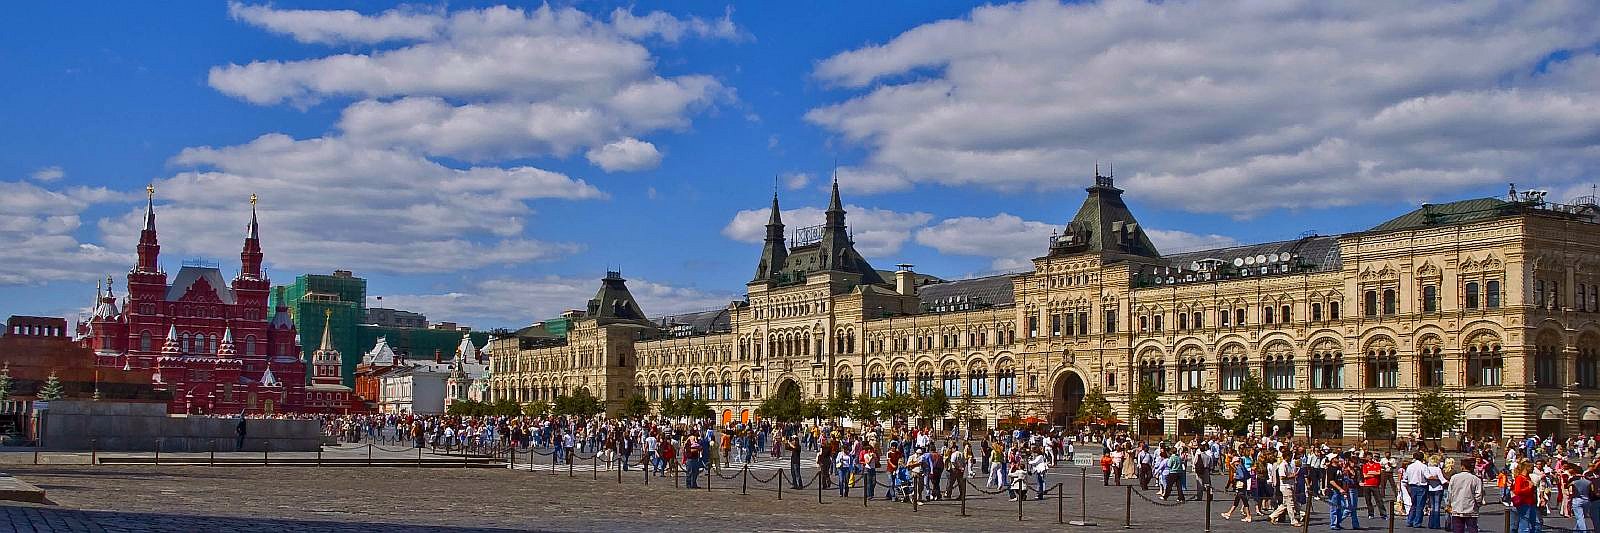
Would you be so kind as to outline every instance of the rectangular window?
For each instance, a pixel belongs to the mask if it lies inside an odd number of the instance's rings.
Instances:
[[[943,376],[943,386],[944,392],[947,398],[954,398],[960,396],[960,378],[958,373],[954,372],[946,372]]]
[[[998,396],[1012,396],[1015,392],[1015,373],[1002,372],[998,374],[997,387]]]
[[[1278,390],[1289,390],[1294,388],[1295,369],[1292,362],[1279,362],[1268,365],[1265,370],[1265,376],[1268,387]]]
[[[1198,312],[1193,314],[1193,328],[1199,329],[1204,327],[1203,313]]]
[[[1230,311],[1226,310],[1222,310],[1218,312],[1219,316],[1219,325],[1222,327],[1229,327],[1231,324],[1231,315]]]
[[[1500,281],[1496,280],[1490,280],[1485,285],[1485,293],[1486,307],[1493,309],[1499,308],[1501,305]]]
[[[1226,391],[1237,391],[1241,389],[1246,375],[1248,371],[1244,365],[1234,364],[1222,367],[1222,389]]]
[[[1369,290],[1364,292],[1363,298],[1363,316],[1374,317],[1378,315],[1379,309],[1378,292],[1375,290]]]
[[[1422,292],[1422,309],[1424,313],[1434,313],[1439,311],[1437,286],[1433,285],[1424,285]]]
[[[1468,309],[1478,309],[1480,301],[1480,290],[1478,282],[1469,282],[1465,284],[1465,307]]]
[[[1398,299],[1397,292],[1393,289],[1387,289],[1383,291],[1383,315],[1393,315],[1397,314]]]
[[[1036,338],[1039,334],[1039,317],[1036,315],[1029,315],[1027,319],[1028,334],[1028,338]]]
[[[1064,313],[1064,329],[1068,335],[1073,335],[1076,331],[1075,317],[1073,313]]]
[[[1155,331],[1159,332],[1164,329],[1163,322],[1163,315],[1158,314],[1153,316],[1153,327]]]
[[[1322,303],[1311,303],[1311,321],[1316,322],[1320,322],[1322,319]]]
[[[1262,324],[1273,324],[1274,322],[1275,314],[1273,306],[1268,305],[1262,308]]]
[[[1188,330],[1188,313],[1178,313],[1178,330]]]
[[[972,396],[977,397],[986,397],[988,392],[987,385],[986,373],[982,372],[969,374],[969,382],[968,386]]]
[[[1369,388],[1393,388],[1398,386],[1398,361],[1391,358],[1380,358],[1373,360],[1369,360],[1367,364],[1367,384]]]
[[[1088,312],[1079,312],[1077,315],[1077,335],[1083,336],[1088,334],[1089,325]]]
[[[1240,326],[1244,326],[1246,323],[1246,310],[1242,308],[1235,310],[1235,325]]]
[[[1336,320],[1340,319],[1340,303],[1336,301],[1334,302],[1329,302],[1328,306],[1329,312],[1329,320]]]
[[[1104,312],[1105,316],[1104,333],[1110,334],[1117,332],[1117,311],[1113,309],[1109,309]]]
[[[1342,389],[1343,365],[1342,359],[1323,359],[1312,362],[1311,387],[1315,389]]]
[[[1051,336],[1056,337],[1062,336],[1063,330],[1063,324],[1061,314],[1052,314],[1050,318],[1051,320]]]

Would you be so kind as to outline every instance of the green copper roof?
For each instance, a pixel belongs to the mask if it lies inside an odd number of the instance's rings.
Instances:
[[[1456,224],[1498,217],[1508,214],[1509,202],[1494,198],[1480,198],[1439,204],[1425,204],[1419,208],[1378,225],[1368,230],[1377,232],[1410,229],[1441,225]]]

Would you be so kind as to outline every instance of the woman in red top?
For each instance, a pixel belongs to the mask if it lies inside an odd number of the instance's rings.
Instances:
[[[1529,475],[1533,466],[1530,462],[1521,462],[1516,468],[1511,490],[1511,502],[1514,508],[1517,520],[1516,531],[1520,533],[1533,533],[1539,530],[1538,519],[1537,498],[1534,484]]]

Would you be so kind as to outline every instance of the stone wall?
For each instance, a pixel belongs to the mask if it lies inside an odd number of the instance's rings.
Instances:
[[[238,419],[187,415],[167,415],[165,404],[76,400],[51,401],[48,408],[41,413],[41,447],[55,450],[88,450],[91,446],[100,451],[154,451],[158,442],[163,452],[208,452],[215,441],[217,451],[234,451]],[[248,419],[244,450],[260,452],[270,446],[270,451],[316,451],[320,445],[321,425],[315,420],[267,419]]]

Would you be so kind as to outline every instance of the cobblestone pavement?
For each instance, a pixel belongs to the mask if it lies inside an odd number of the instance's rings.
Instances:
[[[777,470],[752,471],[747,495],[741,495],[743,471],[729,469],[711,480],[712,490],[674,488],[672,477],[652,478],[646,487],[642,473],[633,470],[618,484],[615,470],[568,477],[562,473],[472,469],[124,466],[10,465],[7,472],[46,489],[54,505],[0,504],[0,529],[29,532],[82,531],[490,531],[533,530],[572,531],[657,531],[692,527],[698,530],[839,531],[1059,530],[1056,505],[1061,504],[1065,520],[1074,520],[1082,504],[1099,529],[1118,529],[1124,518],[1125,489],[1101,487],[1091,479],[1088,502],[1079,502],[1076,476],[1054,475],[1050,483],[1063,482],[1066,498],[1023,502],[1023,521],[1017,521],[1017,503],[971,489],[965,518],[957,502],[933,502],[920,506],[882,501],[862,502],[859,489],[842,499],[834,490],[824,491],[821,504],[814,484],[799,492],[785,488],[779,501],[775,480],[760,484]],[[1133,494],[1132,528],[1144,530],[1203,531],[1206,509],[1199,503],[1160,505]],[[1215,531],[1290,531],[1288,527],[1224,521],[1212,514]],[[1491,504],[1493,515],[1483,518],[1484,531],[1501,531],[1500,507]],[[1326,507],[1319,502],[1313,530],[1326,530]],[[1381,529],[1387,523],[1363,521],[1368,528]],[[1211,512],[1219,513],[1227,505],[1219,500]]]

